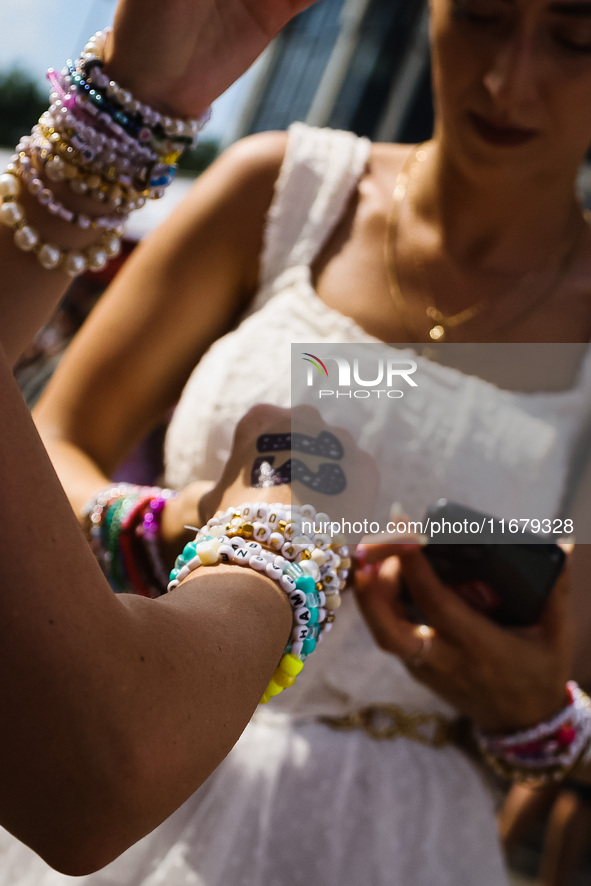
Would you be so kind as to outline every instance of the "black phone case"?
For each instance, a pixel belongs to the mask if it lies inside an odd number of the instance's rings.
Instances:
[[[522,532],[509,543],[467,542],[467,534],[438,536],[436,541],[430,539],[423,552],[441,580],[450,586],[473,606],[498,623],[505,626],[526,626],[536,623],[539,619],[548,596],[563,566],[565,557],[563,550],[558,545],[532,533]],[[489,520],[486,515],[442,499],[426,513],[424,526],[428,519],[455,522]],[[424,621],[423,615],[413,603],[407,587],[404,591],[411,617],[417,621]]]

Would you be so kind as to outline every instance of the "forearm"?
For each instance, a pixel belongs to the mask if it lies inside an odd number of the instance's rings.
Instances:
[[[291,623],[289,605],[273,583],[252,573],[222,567],[197,576],[168,597],[158,601],[114,596],[103,579],[48,462],[5,364],[2,368],[1,412],[12,433],[4,435],[0,452],[0,478],[7,510],[0,541],[5,593],[0,598],[0,617],[4,631],[0,654],[3,672],[10,675],[1,689],[3,715],[9,725],[0,738],[0,821],[50,862],[75,874],[104,864],[166,816],[196,788],[236,740],[255,707],[285,645]]]

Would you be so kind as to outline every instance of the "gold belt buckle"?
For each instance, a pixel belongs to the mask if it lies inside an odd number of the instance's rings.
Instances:
[[[361,729],[373,739],[382,740],[403,737],[431,747],[439,747],[456,741],[456,733],[455,722],[448,719],[441,714],[411,713],[394,704],[374,704],[340,717],[326,716],[319,718],[322,723],[340,731],[355,729]]]

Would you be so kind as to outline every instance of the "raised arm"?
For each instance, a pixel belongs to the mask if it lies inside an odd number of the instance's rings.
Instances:
[[[162,820],[188,796],[231,747],[253,711],[289,635],[289,606],[275,583],[248,570],[238,572],[231,566],[212,571],[206,584],[201,576],[191,577],[171,597],[157,601],[113,596],[96,564],[39,439],[11,375],[11,366],[39,324],[48,316],[70,280],[62,270],[44,270],[32,254],[16,250],[11,229],[0,225],[0,260],[4,277],[0,294],[0,413],[5,427],[0,446],[0,481],[5,494],[0,549],[2,576],[0,665],[5,676],[0,694],[6,726],[0,738],[0,822],[56,866],[73,875],[102,866]],[[113,41],[107,48],[105,71],[165,113],[194,116],[258,54],[274,31],[301,6],[288,3],[224,4],[222,21],[218,14],[219,4],[173,0],[165,6],[144,0],[123,0],[118,12]],[[84,249],[96,235],[50,216],[24,188],[18,200],[41,240],[57,242],[63,250]],[[73,197],[59,181],[53,188],[55,197],[80,213],[98,214],[86,197]],[[161,409],[175,386],[169,377],[158,393]],[[155,79],[142,90],[147,56]],[[189,79],[200,87],[186,91],[178,86]],[[223,74],[213,80],[208,75],[218,65]]]

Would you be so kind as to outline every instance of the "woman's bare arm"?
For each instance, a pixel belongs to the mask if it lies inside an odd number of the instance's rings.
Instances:
[[[40,443],[6,363],[2,357],[0,407],[8,433],[3,435],[0,465],[5,515],[0,540],[0,560],[3,566],[3,593],[0,600],[2,688],[0,692],[6,726],[0,738],[0,822],[56,866],[75,875],[104,865],[167,816],[199,785],[228,751],[248,721],[279,658],[289,632],[290,612],[285,600],[271,581],[223,567],[188,581],[169,597],[155,601],[132,597],[115,597],[110,591],[86,543]]]
[[[5,728],[0,739],[0,822],[54,865],[71,874],[80,874],[104,865],[173,811],[200,783],[230,748],[255,708],[289,633],[290,613],[284,598],[270,580],[224,567],[189,580],[169,598],[156,601],[113,596],[93,558],[14,383],[10,368],[37,328],[47,318],[69,282],[64,273],[42,269],[33,256],[15,250],[10,229],[0,228],[0,410],[4,430],[0,447],[0,481],[3,491],[3,516],[0,546],[3,591],[0,597],[0,661],[5,678],[0,691]],[[169,0],[164,17],[161,4],[146,0],[121,0],[105,69],[144,100],[172,114],[195,116],[261,52],[271,35],[306,3],[228,0],[223,4],[191,0]],[[20,199],[43,240],[55,241],[63,248],[83,248],[87,235],[44,214],[25,193]],[[56,184],[56,197],[65,196]]]

